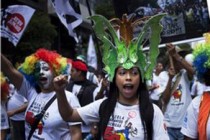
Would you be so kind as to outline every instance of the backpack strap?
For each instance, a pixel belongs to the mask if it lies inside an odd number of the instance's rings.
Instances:
[[[101,122],[103,115],[103,110],[104,110],[106,105],[108,101],[108,99],[106,99],[103,101],[102,102],[100,105],[99,110],[99,116],[98,129],[99,127],[98,132],[96,138],[97,140],[101,139],[102,131],[101,133],[102,120]]]
[[[106,99],[100,104],[99,111],[99,117],[101,120],[103,113],[103,111],[102,111],[105,107],[108,101],[108,99]]]

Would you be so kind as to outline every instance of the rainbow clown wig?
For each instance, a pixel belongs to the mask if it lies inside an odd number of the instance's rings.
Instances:
[[[62,56],[54,51],[47,50],[42,48],[39,48],[35,53],[30,55],[31,56],[26,57],[24,62],[23,63],[19,68],[19,71],[24,74],[24,75],[29,82],[30,82],[34,87],[36,82],[35,77],[35,64],[39,61],[41,60],[47,62],[52,69],[56,76],[62,74],[69,74],[69,68],[70,66],[67,61],[67,58],[62,57]]]
[[[206,38],[205,43],[201,43],[196,46],[193,52],[194,59],[193,64],[196,70],[197,75],[198,79],[202,82],[204,77],[203,77],[206,72],[210,69],[210,33],[206,33],[205,35],[204,33],[205,40]]]
[[[1,101],[6,100],[8,95],[9,95],[9,84],[6,79],[6,77],[2,74],[4,73],[0,72],[1,87]]]

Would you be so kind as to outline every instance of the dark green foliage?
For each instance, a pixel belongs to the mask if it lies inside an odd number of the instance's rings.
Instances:
[[[101,1],[99,1],[101,2],[97,4],[94,9],[95,9],[96,14],[98,14],[102,15],[108,19],[114,18],[115,16],[114,8],[112,2],[112,0],[108,0],[104,1],[105,0]]]
[[[47,13],[39,12],[35,12],[28,25],[20,41],[17,46],[18,49],[20,49],[20,52],[28,54],[29,52],[29,54],[35,51],[39,48],[46,48],[50,49],[51,47],[51,45],[54,41],[54,39],[57,35],[56,27],[53,25],[51,23],[49,15]]]

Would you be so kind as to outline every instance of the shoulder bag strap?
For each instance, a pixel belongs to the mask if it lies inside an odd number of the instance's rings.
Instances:
[[[171,94],[175,92],[174,91],[178,88],[177,87],[180,82],[181,77],[182,73],[179,73],[176,78],[176,80],[174,84],[173,85],[171,92]]]
[[[34,123],[31,127],[31,129],[29,133],[28,140],[30,140],[32,136],[38,125],[45,113],[45,112],[52,103],[56,98],[56,93],[48,102],[45,106],[41,112],[42,113],[40,113],[35,116],[36,118]]]
[[[180,81],[182,73],[179,73],[176,78],[176,81],[174,83],[170,94],[171,94],[175,91]],[[165,104],[165,103],[160,97],[161,103],[162,108],[161,106],[163,113],[166,111],[167,104]],[[170,95],[170,96],[171,96],[172,95]],[[170,99],[169,98],[169,100],[170,100]],[[168,100],[168,102],[169,102],[169,101]]]

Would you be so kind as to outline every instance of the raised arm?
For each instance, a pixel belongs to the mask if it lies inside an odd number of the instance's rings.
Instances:
[[[168,75],[169,77],[168,82],[165,89],[162,94],[162,111],[164,112],[166,109],[166,107],[169,101],[171,96],[172,89],[171,85],[172,87],[172,80],[175,75],[175,71],[173,59],[171,55],[169,53],[169,66],[170,66],[168,70]],[[176,49],[172,47],[174,46],[172,46],[170,47],[173,49]],[[170,45],[172,44],[167,44]]]
[[[69,103],[68,103],[65,92],[66,84],[67,86],[68,81],[65,75],[61,75],[56,77],[55,77],[53,82],[57,97],[59,112],[64,121],[79,122],[83,121],[82,120],[78,113],[76,109],[73,109]]]
[[[167,44],[167,48],[170,56],[179,63],[182,67],[182,68],[186,70],[188,75],[189,79],[192,79],[195,73],[195,72],[192,66],[181,56],[176,52],[175,47],[175,46],[171,44]]]
[[[12,64],[3,54],[0,54],[1,56],[1,71],[8,77],[12,84],[14,84],[15,87],[19,90],[21,86],[23,80],[23,76]]]
[[[171,66],[168,70],[168,75],[169,77],[168,82],[165,89],[162,94],[162,111],[164,112],[169,101],[171,96],[171,92],[172,88],[171,89],[172,80],[175,74],[174,68],[172,67]]]
[[[15,109],[10,111],[7,111],[7,115],[10,117],[14,115],[25,111],[28,105],[28,103],[24,103],[23,105],[18,108]]]

